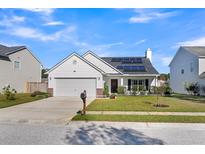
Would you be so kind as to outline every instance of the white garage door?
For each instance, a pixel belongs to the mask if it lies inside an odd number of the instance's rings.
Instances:
[[[54,91],[54,96],[76,96],[80,97],[80,93],[86,90],[88,98],[89,97],[96,97],[96,79],[84,78],[70,79],[66,78],[64,79],[56,79],[56,87]]]

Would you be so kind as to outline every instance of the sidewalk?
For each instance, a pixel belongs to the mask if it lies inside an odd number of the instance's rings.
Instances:
[[[85,113],[90,114],[96,114],[111,115],[178,115],[193,116],[205,116],[205,112],[143,112],[127,111],[88,111]]]

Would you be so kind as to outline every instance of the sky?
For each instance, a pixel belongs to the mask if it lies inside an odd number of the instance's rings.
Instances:
[[[87,51],[90,50],[101,56],[144,56],[147,48],[152,48],[152,62],[156,69],[161,73],[168,73],[169,69],[168,65],[180,46],[184,45],[201,46],[205,46],[205,9],[122,9],[54,9],[49,8],[45,9],[35,8],[30,8],[28,9],[0,9],[0,44],[8,46],[26,45],[42,63],[45,68],[50,68],[54,65],[73,52],[77,52],[81,55]]]

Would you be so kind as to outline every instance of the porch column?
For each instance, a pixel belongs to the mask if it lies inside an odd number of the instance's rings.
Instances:
[[[157,87],[157,75],[155,78],[155,87]]]
[[[123,86],[123,83],[124,81],[122,77],[120,80],[120,85]]]

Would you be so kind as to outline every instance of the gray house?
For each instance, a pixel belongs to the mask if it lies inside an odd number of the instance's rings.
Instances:
[[[2,45],[0,45],[0,92],[4,86],[7,85],[11,85],[11,87],[16,89],[18,93],[19,92],[25,92],[27,82],[41,82],[41,72],[42,66],[40,62],[30,51],[26,46],[17,46],[9,47]]]
[[[170,85],[173,91],[177,93],[180,93],[187,94],[187,92],[185,89],[185,85],[191,83],[195,83],[197,82],[201,87],[205,86],[205,46],[181,46],[178,50],[176,54],[172,60],[169,66],[170,68]],[[201,89],[200,93],[203,95],[205,94],[202,89]]]

